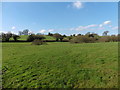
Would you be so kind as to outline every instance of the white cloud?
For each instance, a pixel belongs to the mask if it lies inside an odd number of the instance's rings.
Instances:
[[[111,24],[111,21],[106,21],[102,24],[105,25]]]
[[[15,27],[14,25],[11,29],[13,30],[17,28]]]
[[[78,9],[82,8],[83,6],[83,4],[79,1],[77,1],[73,3],[73,7],[77,8]]]
[[[45,33],[46,31],[47,30],[44,29],[40,30],[40,33]]]
[[[53,29],[49,29],[48,32],[53,32],[55,30]]]
[[[9,31],[13,34],[16,34],[17,36],[18,33],[14,31]]]
[[[87,30],[94,27],[97,27],[99,25],[92,24],[90,25],[84,26],[80,26],[74,29],[77,31],[86,30]]]
[[[111,25],[111,21],[104,21],[103,23],[98,26],[101,28],[107,25],[111,26],[110,23]]]

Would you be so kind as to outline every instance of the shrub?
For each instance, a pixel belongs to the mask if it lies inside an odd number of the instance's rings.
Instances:
[[[118,36],[113,36],[115,35],[111,36],[106,36],[102,37],[97,41],[102,42],[117,42],[118,40]]]
[[[32,43],[32,45],[41,45],[46,44],[43,40],[35,39]]]
[[[29,35],[27,39],[27,41],[34,41],[34,35]]]
[[[117,42],[118,40],[118,36],[113,35],[112,34],[111,39],[113,42]]]
[[[72,36],[67,36],[68,40],[71,40],[72,38]]]
[[[41,40],[46,38],[42,35],[30,35],[27,39],[27,41],[35,41],[33,40],[38,39]]]
[[[72,43],[93,43],[97,40],[94,38],[93,38],[86,36],[78,36],[76,37],[75,37],[69,41]]]
[[[111,40],[110,36],[103,36],[105,37],[102,37],[97,41],[102,42],[110,42]]]
[[[119,43],[120,41],[120,34],[118,34],[118,37],[117,35],[118,38]]]

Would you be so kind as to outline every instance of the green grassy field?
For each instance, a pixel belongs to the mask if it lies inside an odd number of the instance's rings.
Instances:
[[[29,35],[21,35],[19,39],[17,40],[27,40],[28,36]],[[55,40],[55,38],[54,37],[45,35],[45,40]],[[10,38],[10,40],[13,40],[13,38]]]
[[[17,40],[27,40],[28,36],[29,35],[21,35],[19,39]],[[56,40],[54,37],[45,35],[44,38],[45,36],[45,40]],[[62,39],[65,40],[69,40],[66,38]],[[10,40],[13,40],[13,38],[10,38]]]
[[[3,88],[33,88],[117,88],[118,86],[118,44],[117,42],[113,43],[114,42],[106,43],[93,43],[75,44],[71,44],[67,42],[53,42],[51,43],[47,43],[47,45],[36,46],[29,43],[4,43],[2,44],[3,52],[3,59],[2,63],[3,75],[3,80],[2,85],[3,83]]]

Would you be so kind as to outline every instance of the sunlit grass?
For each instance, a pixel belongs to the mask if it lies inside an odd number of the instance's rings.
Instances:
[[[106,43],[89,43],[77,44],[73,44],[62,42],[53,42],[51,43],[47,43],[47,45],[43,45],[37,46],[35,45],[31,45],[31,43],[3,43],[3,67],[2,65],[3,71],[3,87],[6,88],[19,88],[17,87],[23,88],[27,87],[28,88],[113,88],[118,87],[117,81],[118,79],[118,43],[112,43],[114,42]]]

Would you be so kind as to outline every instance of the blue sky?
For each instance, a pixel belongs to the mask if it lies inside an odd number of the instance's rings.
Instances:
[[[68,34],[66,35],[75,34],[80,34],[78,33],[84,34],[88,32],[94,32],[99,34],[100,36],[104,31],[108,30],[109,32],[109,34],[117,34],[118,32],[118,3],[116,2],[82,2],[76,1],[78,2],[15,2],[3,2],[2,5],[2,28],[0,31],[5,32],[6,32],[10,31],[14,33],[18,33],[18,31],[21,31],[25,29],[29,29],[31,31],[30,32],[47,34],[48,32],[55,33]]]

